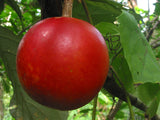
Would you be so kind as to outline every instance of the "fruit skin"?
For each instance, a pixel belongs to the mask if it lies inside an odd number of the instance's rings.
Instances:
[[[19,79],[23,87],[30,97],[36,101],[41,104],[55,109],[64,110],[72,110],[80,107],[86,104],[92,100],[101,89],[105,81],[108,72],[109,66],[109,59],[107,47],[103,37],[100,33],[95,27],[88,23],[84,21],[75,18],[61,17],[54,17],[52,18],[48,18],[41,21],[32,26],[20,42],[18,49],[16,62],[17,64],[17,71]]]

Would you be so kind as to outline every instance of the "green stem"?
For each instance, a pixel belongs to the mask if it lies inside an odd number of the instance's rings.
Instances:
[[[96,110],[97,104],[98,94],[97,94],[94,99],[93,104],[93,109],[92,116],[92,120],[95,120],[96,118]]]
[[[87,16],[88,22],[92,24],[93,26],[93,20],[92,22],[91,14],[90,14],[86,3],[85,0],[81,0],[83,7]]]
[[[130,116],[131,120],[135,120],[134,117],[134,112],[133,111],[131,102],[128,94],[125,88],[118,75],[112,66],[111,68],[115,75],[117,79],[120,84],[121,87],[125,93],[126,98],[130,112]]]
[[[134,114],[131,103],[130,99],[128,95],[126,95],[126,97],[129,109],[130,113],[130,116],[131,120],[135,120],[134,115]]]

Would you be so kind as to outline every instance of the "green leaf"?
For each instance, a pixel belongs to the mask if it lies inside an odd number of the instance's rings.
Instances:
[[[142,33],[141,32],[134,17],[130,14],[124,11],[123,12],[118,18],[118,20],[120,24],[120,38],[122,46],[124,51],[124,55],[127,62],[133,78],[134,82],[143,82],[141,83],[148,82],[160,82],[160,68],[158,63],[157,62],[153,52],[149,44]]]
[[[22,20],[22,14],[20,8],[15,0],[5,0],[7,4],[11,6],[13,10],[17,13],[20,19]]]
[[[91,15],[93,22],[94,25],[98,24],[100,22],[109,22],[113,23],[116,19],[117,16],[120,15],[121,11],[122,5],[118,3],[111,0],[87,0],[86,2],[89,12]],[[73,10],[73,17],[81,19],[88,21],[87,18],[86,14],[82,5],[78,0],[76,0],[74,1]]]
[[[99,92],[98,96],[98,100],[100,104],[105,105],[111,103],[111,102],[108,98],[108,96],[107,98],[105,94],[102,93],[104,92]]]
[[[143,103],[147,105],[148,109],[147,110],[147,114],[151,115],[149,116],[152,117],[156,114],[160,100],[160,85],[155,83],[145,83],[141,85],[136,88],[136,90],[135,94]]]
[[[135,10],[131,9],[129,9],[129,13],[133,15],[138,23],[141,21],[143,21],[143,17],[139,14],[142,14],[140,12],[138,13],[136,12],[140,9],[137,7],[135,7]]]
[[[157,111],[159,105],[160,99],[159,100],[156,96],[152,101],[148,108],[146,113],[148,114],[150,118],[151,118],[156,115]]]
[[[7,93],[11,92],[10,91],[10,87],[9,80],[7,79],[2,79],[2,83],[4,91]]]
[[[159,15],[160,15],[160,1],[158,1],[154,4],[155,6],[154,14]]]
[[[133,84],[133,80],[131,74],[127,63],[124,57],[123,52],[121,52],[118,56],[117,55],[115,59],[112,64],[112,65],[118,76],[120,80],[123,84],[125,86],[123,86],[127,92],[133,92],[134,90]]]
[[[112,23],[102,22],[101,22],[98,24],[94,26],[100,31],[103,36],[106,36],[106,34],[119,35],[119,31],[117,26]]]
[[[4,0],[0,0],[0,15],[1,13],[4,9]]]
[[[130,92],[134,90],[133,85],[133,81],[132,76],[129,69],[128,65],[124,57],[123,52],[123,51],[118,54],[120,55],[115,56],[115,52],[114,54],[112,50],[110,52],[109,50],[110,60],[114,59],[112,63],[112,65],[116,72],[119,78],[123,84],[125,88],[128,92]],[[110,47],[111,46],[114,48],[109,48],[110,49],[117,49],[118,52],[118,49],[120,50],[120,44],[119,47],[119,48],[115,48],[119,44],[119,40],[114,40],[115,38],[113,37],[119,37],[120,34],[119,31],[118,27],[115,24],[106,22],[101,22],[98,24],[94,26],[100,31],[103,36],[110,35],[112,36],[110,41],[112,41],[112,43],[109,43],[108,42],[108,46]],[[106,36],[108,37],[110,37],[110,36]],[[110,45],[109,45],[110,44],[112,45]]]
[[[67,112],[64,112],[52,109],[41,105],[31,99],[25,92],[21,86],[21,85],[18,79],[16,69],[16,55],[17,49],[20,39],[19,37],[12,33],[12,31],[0,26],[0,56],[2,59],[6,68],[7,74],[12,83],[14,90],[14,94],[12,98],[10,106],[13,108],[10,111],[13,117],[17,120],[23,119],[24,120],[66,120],[68,115]]]

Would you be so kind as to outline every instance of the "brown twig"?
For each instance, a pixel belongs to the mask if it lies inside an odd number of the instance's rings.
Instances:
[[[155,16],[151,22],[152,23],[154,23],[157,19],[158,21],[158,16],[156,16],[156,18]]]
[[[132,8],[135,13],[135,11],[134,6],[131,0],[128,0],[128,2],[130,5],[129,4],[130,8]]]
[[[110,111],[107,117],[108,119],[109,120],[113,120],[113,119],[120,108],[123,101],[120,99],[119,99],[117,103]]]
[[[62,16],[65,17],[72,17],[72,12],[73,4],[73,0],[64,0],[63,8],[62,12]]]
[[[103,87],[104,89],[108,91],[108,92],[114,96],[119,98],[124,101],[128,101],[126,99],[126,95],[122,88],[118,85],[113,75],[113,72],[111,68],[110,68],[108,76],[106,81]],[[129,94],[129,97],[131,101],[131,104],[136,107],[143,111],[146,111],[147,109],[147,107],[140,101],[135,97]]]
[[[154,31],[160,23],[160,21],[159,19],[149,31],[147,35],[146,34],[146,38],[149,42],[149,40],[152,35]]]
[[[151,47],[154,49],[160,46],[160,37],[158,37],[158,38],[150,43]]]
[[[159,37],[155,40],[151,41],[150,45],[153,46],[159,41],[160,41],[160,37]]]
[[[151,47],[154,49],[160,46],[160,43],[157,43],[153,46]]]
[[[156,23],[154,22],[158,20],[158,16],[157,16],[153,18],[154,19],[150,21],[150,19],[148,19],[147,23],[150,22],[150,24],[154,25],[152,24]],[[152,28],[151,27],[147,27],[149,28],[145,31],[146,37],[147,38],[148,38],[149,32],[150,32]],[[150,40],[148,39],[147,39],[148,41]]]

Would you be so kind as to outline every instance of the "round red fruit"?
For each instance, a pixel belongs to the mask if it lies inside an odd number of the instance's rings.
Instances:
[[[41,21],[32,26],[22,39],[20,42],[18,49],[16,63],[17,61],[17,71],[19,79],[23,87],[30,97],[39,103],[46,106],[57,109],[62,110],[70,110],[78,108],[88,103],[95,97],[102,87],[105,81],[108,72],[109,66],[109,59],[107,47],[103,37],[97,29],[93,26],[85,21],[74,18],[62,17],[54,17],[52,18],[48,18]]]

